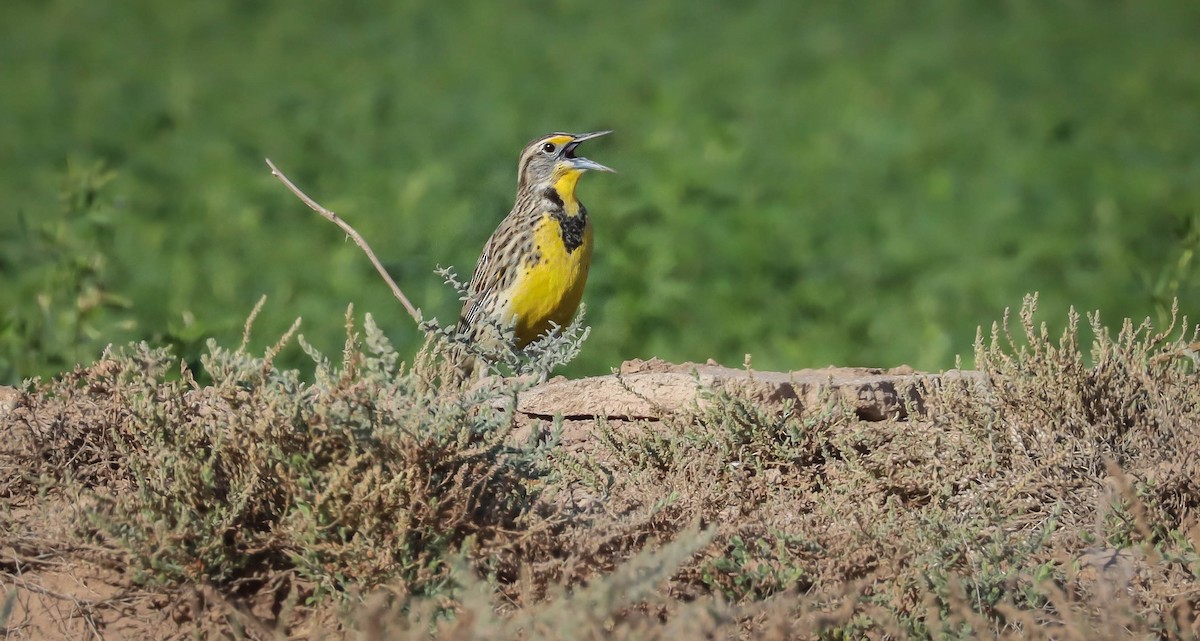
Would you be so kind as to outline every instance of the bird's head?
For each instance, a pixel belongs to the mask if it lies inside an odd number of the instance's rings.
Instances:
[[[541,137],[529,143],[525,148],[520,159],[518,173],[520,190],[540,190],[550,187],[555,187],[564,198],[573,195],[574,187],[582,173],[589,170],[606,171],[610,172],[614,170],[594,161],[577,155],[577,148],[582,142],[611,133],[610,130],[583,134],[556,133]]]

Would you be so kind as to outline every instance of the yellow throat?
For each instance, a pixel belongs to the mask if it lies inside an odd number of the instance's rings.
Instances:
[[[593,246],[593,235],[590,221],[575,195],[575,190],[582,171],[564,166],[557,174],[552,187],[561,203],[561,209],[544,211],[534,226],[534,244],[538,260],[525,262],[516,285],[510,308],[515,321],[514,331],[518,347],[524,347],[551,329],[551,323],[562,327],[570,323],[579,307],[587,277]]]

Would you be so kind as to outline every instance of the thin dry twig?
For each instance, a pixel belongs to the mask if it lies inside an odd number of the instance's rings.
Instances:
[[[390,276],[362,236],[350,225],[333,212],[319,204],[301,190],[273,164],[269,157],[266,161],[272,172],[288,189],[313,210],[342,229],[367,255],[378,272],[391,289],[393,294],[405,308],[418,325],[422,322],[421,312],[409,300]]]

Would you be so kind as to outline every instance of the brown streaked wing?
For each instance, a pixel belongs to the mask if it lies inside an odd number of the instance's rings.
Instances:
[[[504,219],[485,245],[476,266],[475,271],[467,288],[467,297],[461,315],[461,325],[468,326],[474,324],[488,305],[490,299],[503,285],[504,280],[502,271],[512,267],[505,258],[515,250],[512,246],[519,233],[515,228],[514,217],[510,215]]]

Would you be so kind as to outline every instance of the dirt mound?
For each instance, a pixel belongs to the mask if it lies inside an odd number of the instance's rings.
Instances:
[[[725,390],[766,406],[780,407],[789,402],[803,408],[819,408],[845,402],[862,421],[875,422],[891,419],[906,420],[910,411],[923,412],[926,390],[941,379],[980,379],[978,372],[955,370],[940,374],[922,373],[905,366],[888,369],[835,367],[778,372],[728,368],[714,362],[673,364],[659,359],[626,361],[615,374],[577,379],[556,378],[519,394],[517,405],[520,427],[515,438],[525,438],[533,428],[545,429],[553,418],[562,417],[562,444],[568,447],[589,450],[594,422],[602,419],[618,430],[621,424],[661,420],[677,413],[703,409],[714,392]]]
[[[559,416],[571,419],[602,418],[621,420],[658,420],[664,412],[679,411],[695,404],[704,405],[704,391],[735,388],[753,401],[775,404],[790,401],[810,407],[836,400],[851,403],[862,420],[879,421],[889,417],[905,418],[910,408],[922,408],[922,386],[943,378],[979,378],[976,372],[953,371],[943,374],[920,373],[907,366],[890,369],[833,367],[782,372],[765,372],[724,367],[714,362],[674,364],[655,359],[626,361],[617,374],[570,380],[560,377],[521,394],[517,411],[530,416],[546,417]]]

